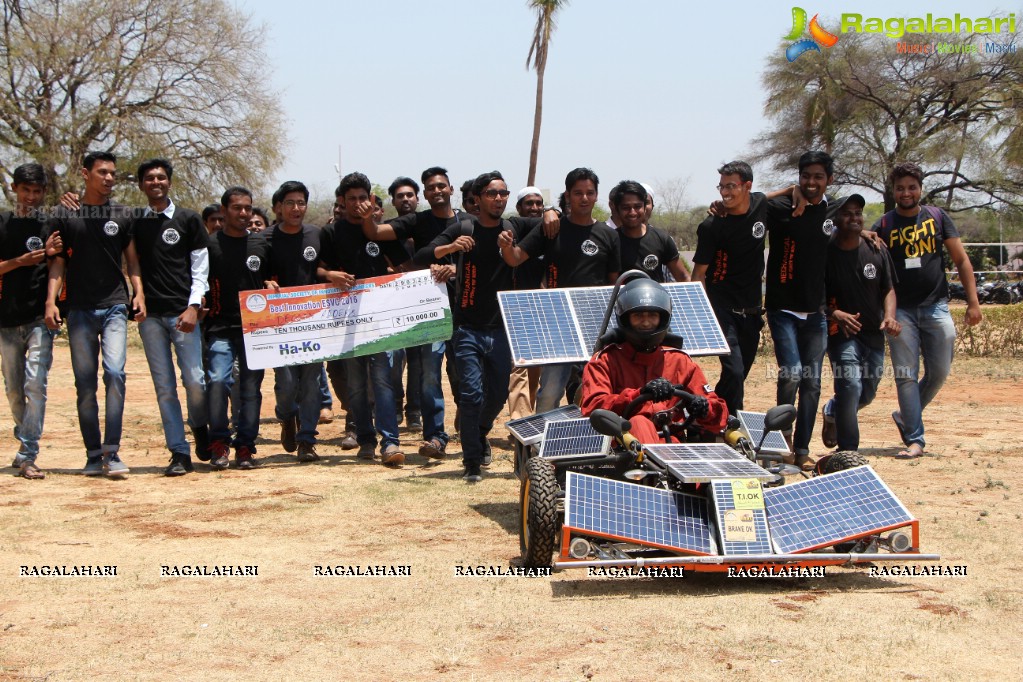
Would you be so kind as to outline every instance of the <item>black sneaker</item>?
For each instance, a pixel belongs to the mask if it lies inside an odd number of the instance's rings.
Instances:
[[[465,468],[462,479],[469,483],[477,483],[482,481],[482,477],[480,465],[475,463],[465,464]]]
[[[482,448],[483,450],[483,460],[481,466],[484,467],[489,467],[492,463],[492,450],[490,442],[487,438],[483,438]]]
[[[208,427],[204,427],[192,428],[192,433],[194,441],[194,448],[195,456],[201,461],[209,461],[211,456],[210,451],[210,445]]]
[[[168,477],[175,477],[187,474],[191,469],[190,455],[183,455],[179,453],[172,453],[170,463],[163,473]],[[187,460],[188,465],[184,464]]]
[[[223,470],[228,468],[230,463],[229,454],[230,452],[228,442],[218,440],[210,444],[210,467],[215,470]]]
[[[297,458],[299,462],[311,462],[318,461],[320,458],[315,449],[315,443],[299,442],[298,445]]]
[[[122,477],[128,474],[130,470],[119,457],[118,453],[114,452],[103,456],[101,460],[103,468],[103,473],[109,477]]]
[[[82,470],[82,474],[86,476],[100,476],[104,474],[103,459],[102,455],[96,455],[94,456],[87,456],[87,460],[86,464]]]
[[[423,428],[423,424],[421,415],[417,414],[409,414],[406,418],[407,429],[412,430],[417,430],[421,431]]]
[[[298,447],[296,439],[298,427],[297,420],[297,416],[292,416],[281,421],[281,433],[280,442],[286,453],[291,453],[296,451]]]

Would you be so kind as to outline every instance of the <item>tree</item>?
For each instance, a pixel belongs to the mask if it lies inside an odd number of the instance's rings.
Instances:
[[[792,176],[799,154],[811,148],[830,152],[836,161],[836,182],[874,190],[884,197],[886,210],[895,205],[887,179],[891,167],[901,161],[916,161],[926,170],[924,201],[956,211],[999,204],[1023,206],[1023,98],[1023,62],[1014,51],[986,53],[984,45],[995,42],[1007,46],[1018,41],[1017,34],[962,35],[955,45],[972,45],[977,52],[955,51],[906,54],[898,52],[896,41],[879,34],[845,33],[835,47],[788,62],[780,50],[769,58],[762,78],[767,94],[765,109],[772,126],[754,141],[752,159]],[[906,35],[899,43],[933,45],[931,37]]]
[[[531,145],[527,185],[533,185],[535,180],[542,115],[543,83],[550,41],[556,26],[555,18],[559,10],[568,4],[567,0],[529,0],[528,6],[536,10],[537,20],[531,45],[526,63],[527,70],[533,68],[537,74],[537,82],[532,139]]]
[[[266,63],[259,46],[265,41],[263,30],[222,0],[3,0],[0,52],[0,172],[8,178],[16,165],[34,159],[47,169],[50,199],[77,185],[82,155],[89,150],[107,150],[119,155],[125,180],[144,157],[163,156],[175,163],[174,197],[197,205],[232,183],[255,187],[282,162],[283,116],[275,95],[264,90]]]

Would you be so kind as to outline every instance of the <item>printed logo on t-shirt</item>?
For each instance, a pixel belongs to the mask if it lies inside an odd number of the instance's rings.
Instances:
[[[583,242],[581,246],[581,250],[583,254],[589,256],[593,256],[597,254],[599,249],[597,245],[591,240],[588,239]]]
[[[165,243],[169,245],[173,245],[179,242],[181,238],[181,236],[179,232],[173,228],[168,227],[162,234],[162,239]]]
[[[756,239],[761,239],[765,236],[766,230],[765,226],[763,222],[758,221],[753,225],[752,230],[752,236]]]
[[[31,236],[25,241],[25,246],[28,251],[35,251],[43,248],[44,244],[41,238],[37,236]]]
[[[109,221],[105,223],[103,229],[105,234],[112,237],[117,235],[119,231],[119,225],[114,221]]]
[[[380,248],[377,243],[373,242],[368,242],[366,245],[365,250],[368,255],[372,257],[376,257],[380,255]]]
[[[705,392],[709,394],[713,391],[713,389],[709,384],[705,384],[703,387]]]
[[[307,246],[303,252],[303,257],[306,261],[311,262],[317,258],[317,252],[313,246]]]
[[[825,236],[831,236],[835,229],[834,222],[830,219],[826,219],[822,225],[822,230]]]
[[[261,259],[255,255],[250,255],[246,260],[246,266],[251,272],[256,272],[260,269],[261,265]]]
[[[868,279],[871,280],[875,279],[877,274],[875,265],[869,263],[864,266],[863,271],[864,276]]]
[[[655,254],[649,254],[643,259],[642,264],[643,268],[650,271],[656,270],[660,264],[659,260]]]

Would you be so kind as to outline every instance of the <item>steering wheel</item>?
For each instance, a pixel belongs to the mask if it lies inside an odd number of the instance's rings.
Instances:
[[[625,408],[622,413],[623,418],[628,419],[637,413],[640,407],[653,399],[653,395],[641,391]],[[673,411],[681,405],[684,407],[689,405],[696,397],[692,394],[684,390],[684,385],[674,385],[673,395],[679,399],[666,411]],[[693,415],[688,415],[686,419],[681,425],[682,428],[689,426],[693,419]]]

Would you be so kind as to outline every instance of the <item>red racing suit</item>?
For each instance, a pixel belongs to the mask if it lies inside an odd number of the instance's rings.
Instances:
[[[725,402],[713,392],[699,366],[684,352],[675,348],[660,346],[651,353],[639,353],[631,344],[624,342],[605,347],[594,356],[585,367],[582,379],[582,396],[580,406],[583,414],[588,415],[597,409],[606,409],[621,415],[626,406],[637,396],[649,381],[662,377],[695,395],[705,397],[710,405],[706,416],[695,421],[696,425],[714,434],[719,433],[725,428],[728,414]],[[661,442],[651,419],[654,413],[667,409],[677,402],[677,397],[663,402],[646,402],[630,420],[632,426],[630,433],[645,444]]]

